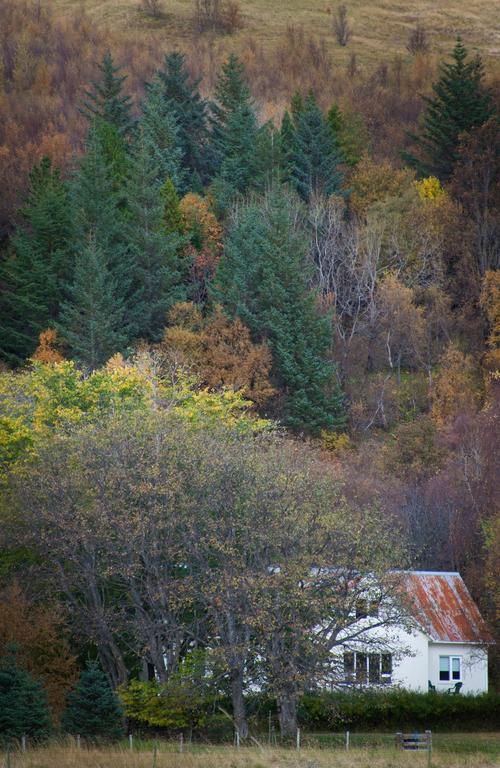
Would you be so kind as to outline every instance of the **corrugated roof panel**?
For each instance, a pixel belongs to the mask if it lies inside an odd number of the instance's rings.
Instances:
[[[486,643],[492,642],[492,637],[461,577],[458,573],[421,572],[415,571],[406,574],[406,586],[415,610],[415,617],[432,640],[447,642],[463,642]]]

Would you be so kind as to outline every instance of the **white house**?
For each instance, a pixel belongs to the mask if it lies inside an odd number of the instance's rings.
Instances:
[[[487,648],[492,638],[459,573],[447,572],[411,571],[404,574],[403,585],[409,610],[413,619],[413,628],[392,629],[386,653],[382,647],[376,653],[370,643],[344,646],[344,682],[349,685],[400,686],[410,690],[421,691],[433,690],[452,693],[479,693],[488,691]],[[405,650],[402,654],[395,651],[398,647]]]

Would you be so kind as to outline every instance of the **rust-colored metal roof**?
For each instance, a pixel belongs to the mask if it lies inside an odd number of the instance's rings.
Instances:
[[[432,640],[443,642],[459,642],[490,643],[493,639],[480,613],[459,573],[451,572],[436,572],[414,571],[406,573],[405,584],[414,610],[416,619]]]

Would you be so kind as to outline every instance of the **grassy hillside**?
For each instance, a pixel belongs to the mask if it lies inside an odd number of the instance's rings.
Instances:
[[[237,47],[240,39],[250,36],[265,44],[271,44],[291,24],[303,26],[305,30],[323,36],[339,62],[346,62],[354,51],[360,62],[368,64],[399,54],[407,56],[406,43],[410,30],[419,19],[428,30],[432,51],[439,54],[449,50],[457,34],[461,35],[471,50],[478,49],[489,63],[495,60],[500,67],[500,29],[497,4],[491,0],[416,0],[412,3],[403,3],[396,0],[346,0],[353,36],[348,46],[343,48],[336,43],[332,30],[332,17],[338,2],[330,0],[240,0],[244,21],[244,30],[226,39],[229,47]],[[167,46],[178,44],[193,36],[193,0],[162,0],[166,14],[163,19],[156,21],[147,18],[139,9],[140,0],[66,0],[52,0],[52,5],[58,12],[67,12],[83,6],[98,22],[115,29],[133,30],[138,35],[148,35],[154,29]]]

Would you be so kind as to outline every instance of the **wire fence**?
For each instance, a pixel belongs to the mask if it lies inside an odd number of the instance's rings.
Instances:
[[[126,752],[188,753],[195,755],[215,749],[231,750],[266,749],[305,751],[361,750],[401,750],[401,734],[390,732],[360,732],[352,731],[311,733],[299,730],[295,739],[284,740],[272,729],[269,733],[257,733],[244,740],[239,738],[237,732],[231,740],[212,740],[198,736],[180,734],[174,738],[162,738],[146,737],[130,733],[127,738],[113,744],[99,739],[85,738],[80,735],[55,738],[43,743],[35,741],[25,736],[0,746],[0,753],[3,757],[3,764],[7,765],[7,756],[22,753],[48,744],[80,750],[97,749],[114,749]],[[463,755],[485,752],[497,756],[500,752],[500,733],[460,733],[432,733],[432,750]],[[410,740],[430,732],[421,731],[407,734]]]

